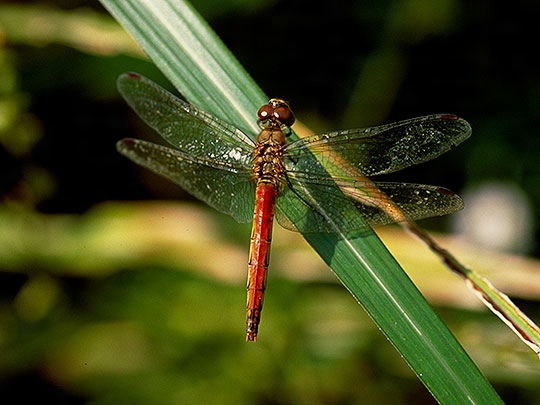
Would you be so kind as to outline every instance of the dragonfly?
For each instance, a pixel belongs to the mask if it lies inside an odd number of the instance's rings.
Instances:
[[[288,103],[280,99],[271,99],[259,109],[256,116],[261,133],[250,136],[236,127],[180,99],[139,74],[127,73],[120,76],[117,82],[119,92],[146,124],[156,130],[173,148],[137,139],[122,139],[117,144],[117,150],[132,161],[171,180],[208,205],[242,223],[252,222],[248,266],[246,330],[246,341],[256,341],[266,286],[274,215],[280,226],[293,231],[326,233],[359,231],[369,225],[385,225],[400,219],[383,209],[389,198],[408,221],[453,213],[463,208],[463,201],[456,193],[442,187],[418,184],[372,181],[367,177],[390,173],[436,157],[470,137],[471,127],[466,121],[451,114],[431,115],[370,128],[343,130],[313,135],[289,141],[295,117]],[[329,174],[328,167],[341,168],[338,175]],[[360,212],[364,220],[354,220],[353,211]]]

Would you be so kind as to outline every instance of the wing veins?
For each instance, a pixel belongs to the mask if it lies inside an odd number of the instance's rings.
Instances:
[[[469,137],[472,130],[467,122],[454,116],[441,114],[415,118],[399,122],[371,128],[344,130],[314,135],[291,142],[285,148],[285,156],[290,162],[290,170],[308,171],[310,158],[303,159],[306,154],[313,154],[325,166],[341,160],[357,171],[367,176],[389,173],[433,159]]]

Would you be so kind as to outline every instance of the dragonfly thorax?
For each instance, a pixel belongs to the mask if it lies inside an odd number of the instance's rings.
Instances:
[[[259,182],[272,183],[277,187],[284,172],[283,161],[282,163],[283,147],[286,142],[286,137],[279,127],[271,126],[262,130],[257,139],[257,144],[254,150],[253,171],[255,179]]]

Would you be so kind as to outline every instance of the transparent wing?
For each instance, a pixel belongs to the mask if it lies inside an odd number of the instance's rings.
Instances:
[[[253,216],[254,188],[251,179],[251,164],[254,142],[237,128],[181,100],[147,79],[137,74],[130,73],[120,76],[117,82],[118,89],[128,103],[145,122],[159,133],[165,140],[177,149],[172,149],[140,140],[124,139],[117,144],[118,151],[135,162],[171,180],[185,189],[191,194],[223,213],[230,215],[239,222],[250,222]]]
[[[117,81],[118,89],[127,102],[146,123],[160,134],[165,140],[191,158],[210,159],[216,162],[216,165],[224,164],[243,167],[250,164],[254,143],[250,138],[237,128],[181,100],[149,80],[137,74],[129,73],[120,76]]]
[[[449,150],[469,137],[471,133],[471,127],[466,121],[453,115],[445,114],[440,114],[416,118],[376,127],[361,129],[345,130],[310,136],[290,143],[285,147],[285,157],[289,163],[287,169],[293,172],[303,172],[306,177],[310,174],[314,176],[325,176],[313,159],[305,156],[311,153],[325,166],[338,165],[346,170],[350,166],[350,173],[352,178],[356,170],[366,176],[370,176],[393,172],[409,166],[430,160]]]
[[[343,231],[361,230],[366,225],[362,222],[354,220],[358,211],[369,225],[383,225],[396,222],[376,205],[377,201],[382,203],[383,199],[375,201],[379,189],[396,204],[409,220],[414,220],[453,213],[463,208],[463,201],[458,195],[449,190],[436,186],[402,183],[390,183],[352,182],[347,179],[335,179],[335,183],[330,181],[326,183],[320,181],[316,183],[301,182],[296,179],[290,179],[290,187],[285,189],[278,198],[278,204],[276,212],[277,221],[285,228],[303,232],[330,233],[335,232],[334,228],[329,224],[333,223]],[[309,194],[317,196],[317,200],[324,202],[322,206],[317,206],[309,200],[306,194],[306,188]],[[337,187],[336,183],[349,190],[347,196]]]
[[[253,212],[255,191],[250,167],[237,162],[233,166],[221,161],[219,166],[205,158],[198,159],[191,155],[159,145],[135,139],[123,139],[116,144],[119,152],[136,163],[171,180],[182,187],[194,196],[198,198],[217,210],[231,216],[240,223],[250,222],[253,217]]]

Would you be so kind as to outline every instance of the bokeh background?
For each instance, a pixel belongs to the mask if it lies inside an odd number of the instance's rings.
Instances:
[[[75,404],[259,403],[264,404],[434,403],[433,399],[357,304],[298,235],[276,228],[268,293],[258,343],[244,343],[245,273],[249,228],[212,211],[175,186],[135,166],[115,152],[115,141],[128,136],[160,141],[129,109],[115,90],[115,77],[126,71],[138,71],[172,90],[169,84],[96,0],[0,1],[0,375],[0,395],[5,398]],[[268,95],[290,99],[298,119],[316,131],[374,125],[443,111],[460,115],[471,123],[474,135],[464,144],[432,162],[397,173],[384,179],[442,185],[463,194],[467,207],[460,215],[421,222],[450,250],[509,294],[532,319],[540,320],[539,212],[540,204],[540,66],[535,49],[539,34],[540,3],[531,0],[500,4],[484,0],[395,0],[379,1],[341,0],[319,3],[297,0],[192,0],[194,4]],[[540,370],[537,357],[477,301],[464,284],[440,266],[427,249],[395,227],[384,227],[380,235],[507,404],[540,404]]]

